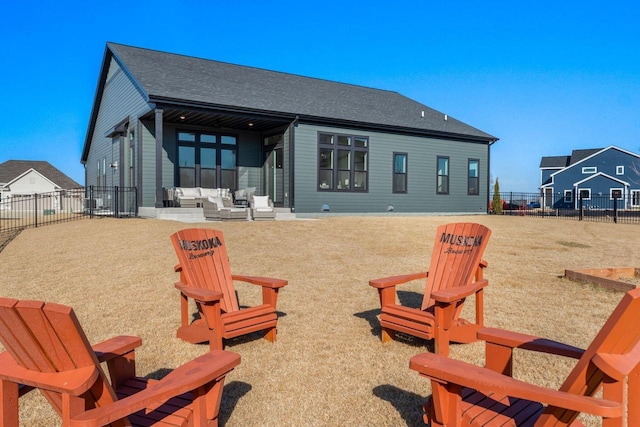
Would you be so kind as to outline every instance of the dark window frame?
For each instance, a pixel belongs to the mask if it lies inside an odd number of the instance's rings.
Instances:
[[[408,153],[404,152],[393,152],[392,162],[392,192],[396,194],[408,194]],[[404,172],[397,172],[396,167],[396,159],[399,155],[404,157]],[[398,189],[396,186],[398,176],[403,176],[404,189]]]
[[[370,140],[368,136],[356,135],[343,133],[323,132],[317,132],[318,147],[317,168],[317,191],[326,192],[330,192],[369,193],[369,156]],[[340,152],[348,152],[348,168],[340,168]],[[346,171],[348,174],[348,188],[339,188],[339,176],[345,176]],[[360,163],[356,161],[356,153],[364,153],[364,167],[357,168]],[[364,188],[355,185],[362,180],[356,180],[356,175],[365,175],[364,183]],[[356,139],[365,142],[365,146],[356,146]],[[339,141],[346,141],[350,141],[348,145],[340,144]],[[323,166],[323,160],[329,162],[329,166]],[[327,183],[325,178],[329,178]]]
[[[446,195],[450,194],[450,168],[451,170],[450,157],[448,156],[437,156],[436,165],[436,194],[441,195]],[[446,174],[440,174],[440,170],[439,166],[441,160],[446,160]],[[446,188],[441,189],[442,185],[441,180],[446,182]]]
[[[479,179],[480,173],[480,160],[476,158],[468,158],[468,166],[467,195],[479,195],[480,193]],[[471,177],[471,165],[474,161],[477,165],[476,171],[477,175],[476,177]],[[473,188],[471,184],[472,180],[475,180],[475,191],[472,191]]]
[[[238,180],[238,135],[234,133],[219,132],[203,130],[180,129],[176,129],[176,161],[174,167],[174,180],[177,186],[182,186],[180,182],[180,157],[179,155],[180,147],[193,147],[195,152],[194,155],[194,187],[202,187],[202,178],[201,173],[203,169],[214,170],[216,188],[223,188],[223,173],[233,171],[232,185],[224,185],[224,189],[228,187],[231,191],[237,190]],[[201,149],[215,149],[215,168],[201,168]],[[230,150],[234,152],[235,164],[233,169],[223,168],[222,159],[222,152],[225,150]],[[181,134],[195,134],[194,141],[189,141],[180,137]],[[202,142],[202,135],[211,136],[215,136],[215,142],[208,141]],[[235,142],[231,144],[221,142],[226,137],[232,137]]]

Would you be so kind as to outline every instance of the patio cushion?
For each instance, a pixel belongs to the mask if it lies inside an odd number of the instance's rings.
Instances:
[[[254,203],[254,207],[257,211],[258,210],[266,209],[266,211],[270,211],[272,210],[270,206],[269,207],[268,196],[255,196],[253,197]]]
[[[208,197],[208,200],[213,203],[215,203],[219,211],[220,210],[224,208],[225,208],[223,199],[220,197]]]
[[[200,189],[199,188],[187,187],[179,187],[178,186],[177,191],[182,194],[178,194],[183,197],[192,197],[197,198],[201,197]]]

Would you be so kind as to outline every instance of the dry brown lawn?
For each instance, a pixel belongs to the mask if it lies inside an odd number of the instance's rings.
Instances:
[[[638,226],[520,217],[472,216],[395,216],[391,217],[332,217],[315,220],[260,222],[188,224],[170,221],[135,219],[94,219],[25,230],[0,253],[0,296],[51,301],[73,306],[91,342],[95,343],[117,334],[141,335],[144,345],[137,351],[138,375],[157,377],[209,350],[207,345],[191,345],[174,338],[179,322],[179,294],[174,288],[176,259],[168,237],[177,230],[193,226],[218,228],[224,232],[234,273],[285,278],[290,284],[279,293],[278,343],[272,344],[256,336],[229,342],[226,349],[242,354],[242,364],[228,376],[221,408],[222,426],[318,426],[341,425],[384,426],[421,425],[421,406],[430,392],[429,382],[407,367],[411,356],[431,349],[431,343],[409,337],[381,346],[378,322],[379,304],[376,290],[367,285],[370,279],[427,269],[436,226],[446,222],[473,221],[485,224],[494,231],[484,257],[490,263],[485,275],[490,283],[485,295],[487,325],[545,336],[585,348],[623,295],[561,278],[565,269],[634,266],[639,265]],[[515,376],[542,385],[556,388],[571,368],[571,361],[517,353]],[[57,417],[37,392],[20,398],[23,426],[56,425]],[[471,345],[452,345],[452,357],[482,365],[484,347],[479,343]],[[260,300],[259,292],[238,286],[241,302],[250,305]],[[419,304],[422,283],[413,283],[402,296]],[[465,314],[473,319],[472,303],[466,305]]]

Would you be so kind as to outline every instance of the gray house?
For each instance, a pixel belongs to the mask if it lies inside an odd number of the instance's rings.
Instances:
[[[640,155],[628,151],[614,146],[610,146],[606,148],[574,150],[570,156],[563,156],[543,157],[540,164],[541,176],[541,188],[545,205],[556,208],[577,208],[580,196],[588,207],[595,207],[607,200],[613,201],[615,195],[619,207],[623,209],[640,208]]]
[[[154,210],[166,204],[166,189],[178,186],[238,189],[255,186],[258,194],[269,195],[276,205],[302,216],[328,210],[332,213],[411,212],[481,213],[487,212],[490,148],[497,138],[408,98],[399,93],[116,44],[107,42],[81,159],[85,166],[86,186],[136,187],[141,216],[154,216]]]

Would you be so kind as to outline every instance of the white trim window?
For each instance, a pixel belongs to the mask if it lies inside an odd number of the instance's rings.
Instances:
[[[589,188],[579,188],[577,194],[579,195],[578,199],[587,200],[591,200],[591,189]]]
[[[624,189],[622,188],[610,188],[610,195],[609,193],[610,200],[613,200],[614,198],[614,191],[618,192],[619,196],[620,195],[619,199],[624,198]]]
[[[593,174],[597,173],[597,167],[593,166],[585,166],[583,167],[582,168],[582,174]]]
[[[625,173],[625,167],[623,166],[616,166],[616,175],[624,175]]]
[[[640,190],[631,190],[630,194],[631,198],[631,207],[640,207]]]
[[[572,190],[565,190],[564,193],[564,202],[567,203],[571,203],[572,201]]]

